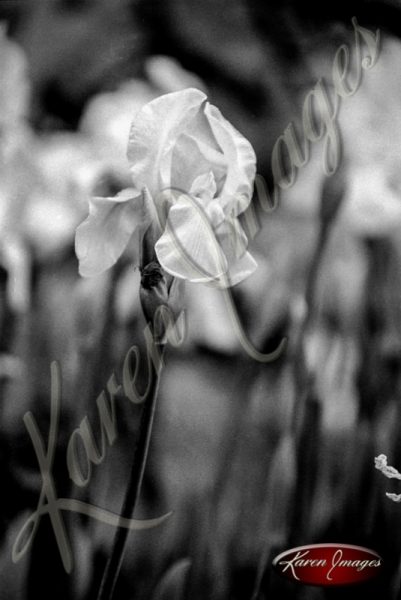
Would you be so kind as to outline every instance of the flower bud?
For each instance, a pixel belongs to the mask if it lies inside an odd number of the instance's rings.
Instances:
[[[140,300],[144,316],[147,321],[153,324],[155,315],[158,308],[163,305],[168,306],[168,290],[166,280],[162,269],[159,263],[155,261],[152,261],[143,268],[142,267],[141,271]]]
[[[159,267],[161,274],[163,272],[157,258],[155,251],[155,244],[158,238],[156,232],[156,224],[150,224],[145,233],[142,240],[140,260],[141,272],[143,276],[145,271],[151,265],[156,265]],[[145,278],[149,275],[145,274]]]

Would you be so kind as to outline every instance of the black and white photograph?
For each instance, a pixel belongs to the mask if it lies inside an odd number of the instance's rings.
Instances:
[[[401,600],[401,2],[397,0],[354,0],[325,3],[303,0],[0,0],[0,600]]]

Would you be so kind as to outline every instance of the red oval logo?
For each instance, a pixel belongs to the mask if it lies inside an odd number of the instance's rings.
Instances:
[[[344,544],[333,544],[328,543],[302,546],[285,551],[276,557],[273,561],[273,566],[283,576],[293,581],[309,585],[329,586],[346,585],[365,582],[378,575],[382,567],[383,561],[377,553],[367,548]]]

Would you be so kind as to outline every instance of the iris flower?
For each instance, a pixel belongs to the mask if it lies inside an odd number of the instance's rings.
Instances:
[[[256,170],[256,158],[251,144],[224,118],[219,110],[208,102],[205,94],[193,87],[164,95],[146,104],[135,117],[130,132],[127,152],[133,186],[112,198],[93,198],[90,202],[88,218],[78,227],[76,235],[76,249],[82,276],[94,276],[111,267],[120,257],[135,235],[142,241],[145,235],[150,236],[157,260],[165,271],[175,277],[193,282],[208,282],[221,287],[229,287],[243,280],[255,270],[256,262],[247,250],[247,239],[238,217],[248,206],[251,201]],[[135,257],[139,265],[139,252]]]

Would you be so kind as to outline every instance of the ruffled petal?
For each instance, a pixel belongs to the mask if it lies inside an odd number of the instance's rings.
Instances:
[[[79,271],[82,276],[88,277],[97,275],[114,265],[127,246],[131,236],[138,226],[145,226],[146,216],[144,208],[143,193],[139,193],[133,190],[125,190],[113,198],[94,198],[89,201],[89,217],[76,229],[75,248],[79,263]]]
[[[167,160],[163,166],[165,170],[163,174],[163,181],[167,181],[170,176],[171,186],[188,193],[193,181],[201,175],[208,172],[212,172],[217,183],[224,180],[227,170],[227,163],[221,151],[215,149],[212,145],[202,142],[191,135],[184,133],[177,140],[171,152],[171,165]]]
[[[152,196],[156,197],[163,187],[173,186],[171,181],[161,181],[160,176],[163,159],[168,155],[171,163],[171,152],[178,137],[185,132],[193,133],[203,141],[205,137],[205,130],[208,126],[201,107],[206,100],[206,95],[193,87],[188,89],[164,95],[152,101],[143,107],[136,116],[130,130],[128,148],[128,159],[131,164],[131,173],[135,187],[139,188],[148,187]],[[210,140],[214,138],[209,134]]]
[[[216,140],[221,148],[224,156],[227,162],[227,174],[221,195],[220,193],[223,208],[232,214],[237,215],[244,211],[251,201],[253,189],[253,184],[256,173],[256,157],[253,149],[250,143],[224,118],[219,110],[213,105],[207,104],[205,108],[205,112]]]
[[[198,176],[193,182],[190,190],[190,194],[206,202],[206,203],[212,200],[216,192],[217,188],[215,178],[213,172],[209,170],[209,172]]]
[[[227,273],[220,278],[220,285],[225,288],[234,286],[252,274],[258,266],[252,255],[247,250],[248,240],[237,218],[232,218],[231,220],[222,222],[216,229],[216,236],[219,244],[226,258],[228,266]]]
[[[156,244],[155,248],[158,259],[165,270],[174,276],[194,282],[206,282],[214,280],[227,272],[227,261],[217,240],[213,229],[206,215],[201,207],[197,205],[195,200],[189,196],[183,195],[178,203],[170,209],[165,231]]]

